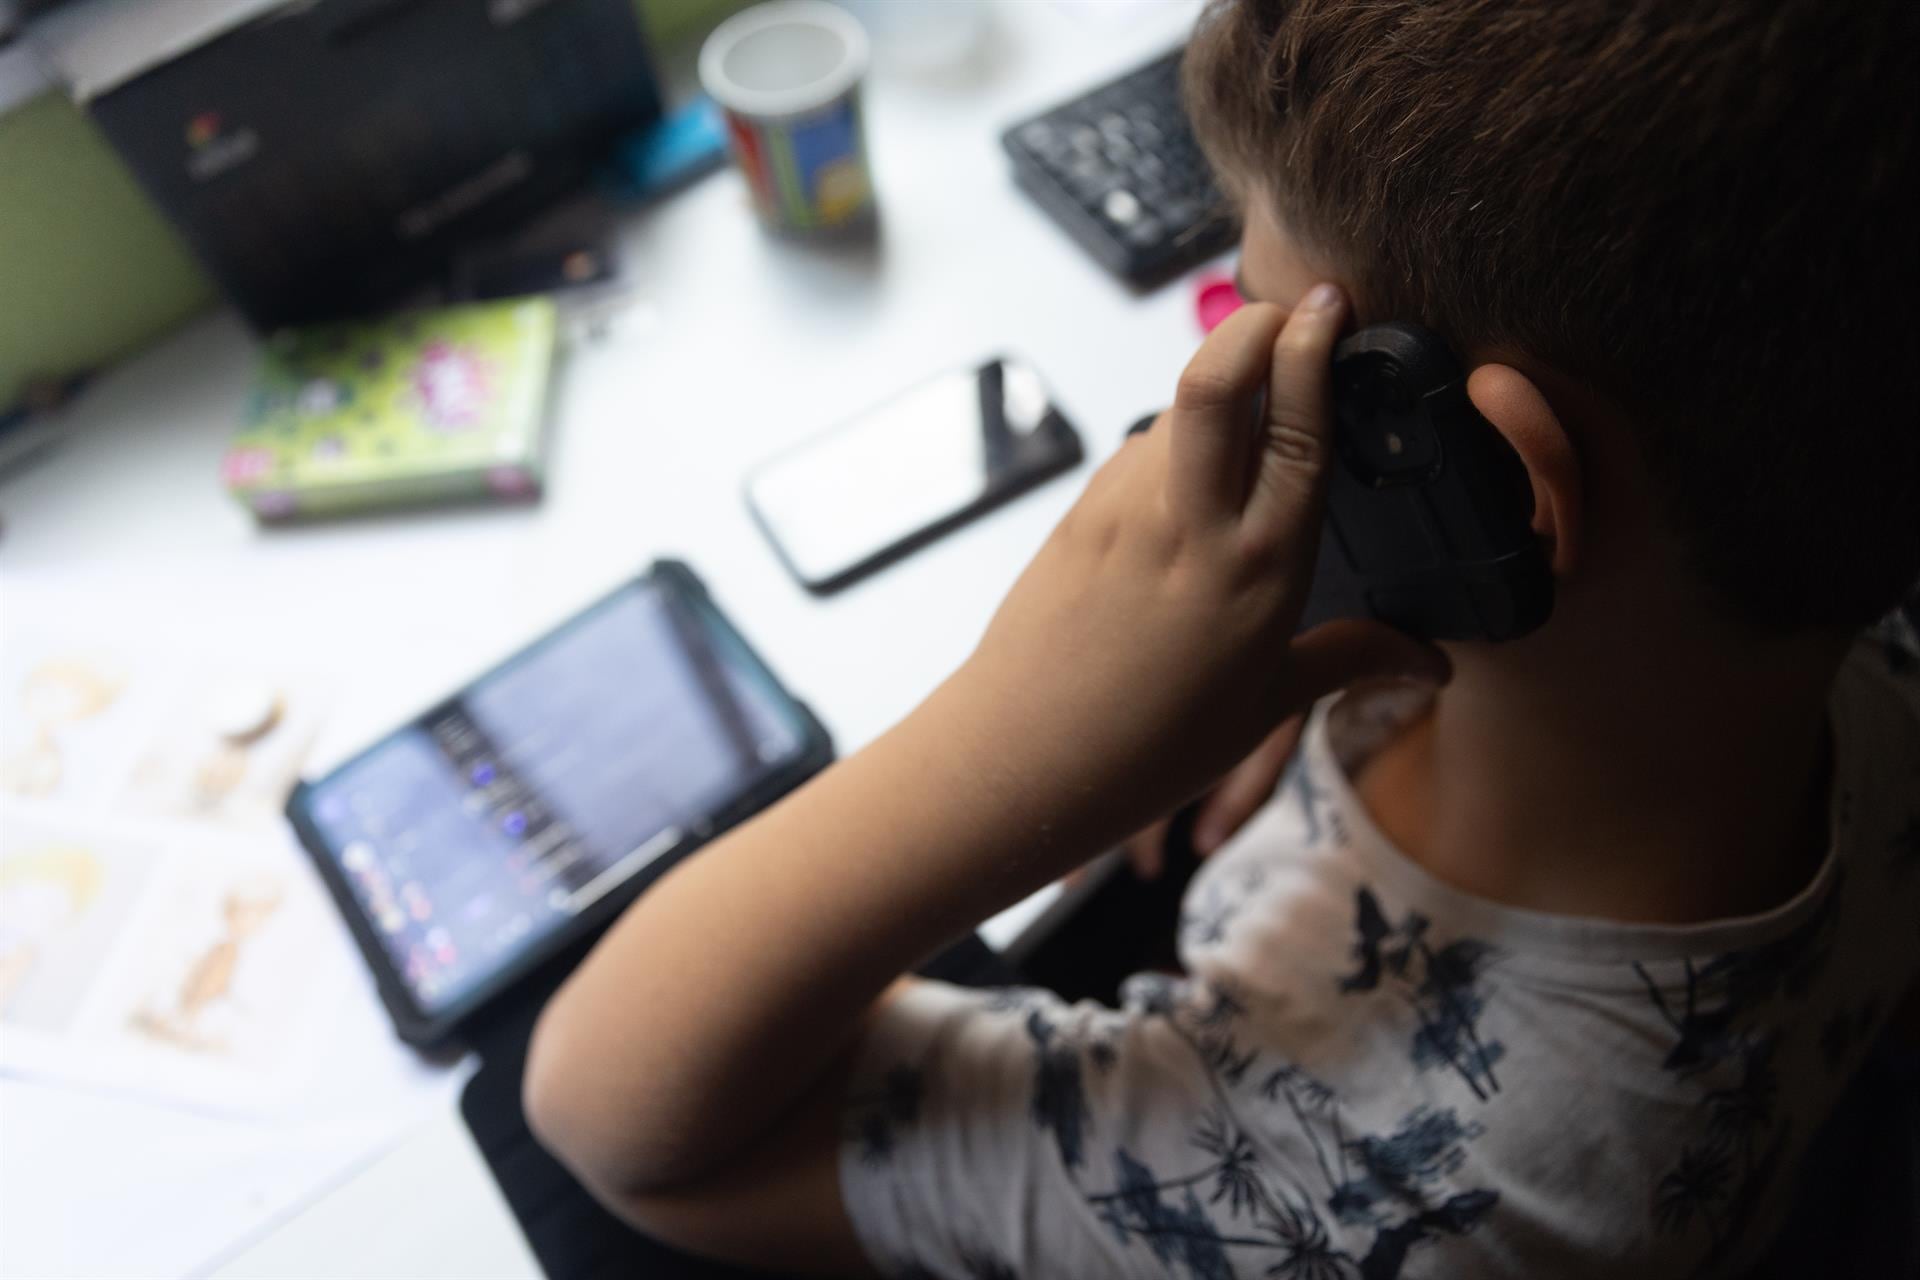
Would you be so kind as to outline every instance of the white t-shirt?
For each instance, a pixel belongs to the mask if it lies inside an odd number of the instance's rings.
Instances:
[[[1920,661],[1889,631],[1856,647],[1833,692],[1832,847],[1812,882],[1791,901],[1762,915],[1684,927],[1620,924],[1505,908],[1444,885],[1394,849],[1371,823],[1348,782],[1354,768],[1408,713],[1391,699],[1351,697],[1315,711],[1294,768],[1273,799],[1196,877],[1185,899],[1179,948],[1189,977],[1135,976],[1119,1011],[1030,991],[977,992],[927,983],[897,1006],[865,1043],[848,1103],[840,1176],[851,1221],[876,1265],[897,1276],[1341,1280],[1352,1278],[1723,1274],[1753,1263],[1781,1222],[1800,1155],[1920,967]]]

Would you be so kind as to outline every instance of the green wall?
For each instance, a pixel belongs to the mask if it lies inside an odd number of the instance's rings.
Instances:
[[[62,376],[107,363],[147,344],[216,300],[214,288],[81,111],[56,92],[41,95],[0,116],[0,410],[15,402],[29,378]],[[634,0],[659,58],[677,63],[724,14],[742,8],[748,0]]]
[[[657,56],[673,57],[704,37],[724,16],[748,6],[753,0],[634,0],[645,30]]]
[[[114,360],[182,321],[212,300],[215,292],[181,244],[85,117],[59,93],[46,93],[0,117],[0,408],[12,403],[30,377],[64,375]]]

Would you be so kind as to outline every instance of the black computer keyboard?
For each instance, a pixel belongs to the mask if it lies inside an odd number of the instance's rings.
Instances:
[[[1239,230],[1190,129],[1179,93],[1179,49],[1112,82],[1007,130],[1002,140],[1013,161],[1017,181],[1102,264],[1136,286],[1156,284],[1229,248]]]

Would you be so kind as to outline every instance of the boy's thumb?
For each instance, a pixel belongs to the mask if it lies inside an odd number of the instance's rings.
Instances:
[[[1301,711],[1323,696],[1369,679],[1409,679],[1442,685],[1451,677],[1451,664],[1441,649],[1377,622],[1361,620],[1341,620],[1325,623],[1296,638],[1289,647],[1292,673],[1290,702]]]

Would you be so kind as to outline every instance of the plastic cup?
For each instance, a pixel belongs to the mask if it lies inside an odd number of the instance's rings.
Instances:
[[[736,15],[717,28],[704,44],[698,66],[703,87],[725,114],[732,156],[748,183],[759,218],[772,231],[798,233],[840,230],[872,221],[873,190],[863,136],[860,89],[869,61],[869,41],[859,22],[843,10],[820,0],[774,0]]]

